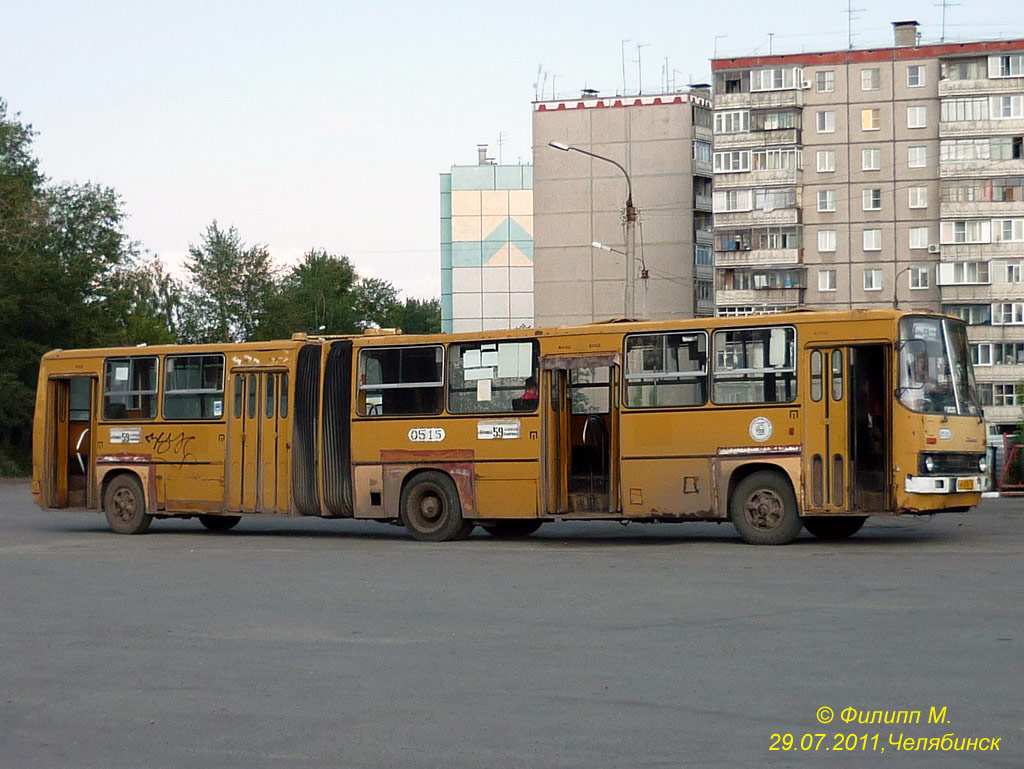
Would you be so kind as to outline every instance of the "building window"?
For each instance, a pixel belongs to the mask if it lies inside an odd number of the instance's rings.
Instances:
[[[993,365],[993,345],[990,343],[980,343],[970,345],[971,351],[972,363],[976,366],[989,366]]]
[[[754,70],[750,72],[751,83],[750,88],[751,92],[792,89],[801,87],[801,70],[797,68],[765,68],[767,69]]]
[[[992,404],[994,407],[1001,406],[1014,406],[1018,404],[1017,387],[1016,383],[993,383],[993,397]]]
[[[714,134],[723,134],[744,133],[750,130],[749,120],[750,116],[749,110],[738,110],[734,111],[716,112],[714,120]]]
[[[713,194],[713,209],[714,213],[724,213],[742,211],[750,211],[752,207],[753,191],[748,189],[741,189],[739,190],[715,190]]]
[[[929,231],[928,227],[911,227],[909,230],[909,249],[926,249],[928,246]]]
[[[836,269],[822,269],[818,271],[818,289],[822,292],[831,292],[837,290],[836,277]]]
[[[990,78],[1017,77],[1024,76],[1024,54],[1013,54],[1009,55],[1000,55],[988,57],[988,74]]]
[[[1018,119],[1024,116],[1024,95],[1009,95],[1005,96],[995,96],[991,97],[991,115],[993,119]]]
[[[992,316],[992,305],[984,304],[986,305],[947,305],[943,306],[943,312],[961,319],[969,325],[985,325],[989,324]]]
[[[866,68],[861,71],[861,91],[872,91],[879,90],[880,84],[880,70],[877,68]]]
[[[910,187],[908,191],[909,193],[909,207],[912,209],[920,209],[927,208],[928,202],[927,187],[920,186],[918,187]]]
[[[698,140],[693,142],[693,159],[697,161],[707,162],[710,163],[712,159],[712,143]]]
[[[670,333],[626,337],[626,357],[625,376],[626,384],[626,404],[630,407],[702,406],[707,400],[708,376],[707,335],[704,331],[690,334]]]
[[[156,356],[148,357],[118,358],[107,359],[105,363],[103,420],[134,420],[155,418],[157,411],[157,374],[158,362]]]
[[[909,65],[907,68],[907,83],[908,87],[921,87],[925,85],[925,70],[923,65]]]
[[[705,244],[697,244],[695,247],[695,254],[694,261],[695,265],[704,266],[714,266],[713,251],[712,246]]]
[[[912,289],[925,289],[929,288],[929,271],[927,267],[919,266],[912,266],[908,269],[909,287]]]
[[[863,231],[862,242],[864,251],[879,251],[882,247],[882,231],[879,229],[867,229]]]
[[[876,108],[870,108],[861,110],[862,131],[873,131],[880,130],[880,109]]]
[[[717,173],[732,173],[750,171],[751,151],[737,150],[736,151],[718,152],[714,152],[714,171]]]
[[[944,100],[940,106],[940,122],[968,122],[988,119],[989,97],[965,97],[961,98]]]
[[[781,148],[777,149],[752,150],[752,170],[796,170],[801,167],[800,152],[797,148]]]
[[[870,189],[864,189],[862,192],[862,207],[864,211],[876,211],[881,210],[881,189],[875,188]]]
[[[817,172],[835,172],[835,150],[819,150],[817,153]]]
[[[940,242],[946,244],[978,244],[991,242],[991,220],[954,220],[940,222]]]
[[[939,268],[939,285],[982,285],[990,283],[989,263],[982,261],[940,263]]]
[[[796,397],[796,332],[790,327],[724,329],[714,333],[714,349],[715,357],[713,401],[722,404],[767,403],[791,403]]]
[[[1024,277],[1024,263],[1019,261],[1015,262],[1007,262],[1005,266],[1006,270],[1005,274],[1006,278],[1006,283],[1013,284],[1024,282],[1021,277]]]
[[[881,149],[864,149],[862,152],[862,170],[868,171],[881,170]]]
[[[881,291],[883,288],[882,268],[865,268],[864,273],[864,291]]]
[[[993,365],[1024,365],[1024,343],[996,343],[992,345],[992,359]]]
[[[165,359],[163,416],[167,419],[219,419],[223,417],[224,391],[224,355],[188,355],[184,356],[169,356]]]
[[[818,133],[833,133],[835,130],[835,110],[823,110],[816,113],[816,124]]]
[[[908,146],[908,168],[923,168],[927,167],[927,150],[926,146]]]
[[[817,210],[820,212],[834,212],[836,209],[836,196],[834,190],[819,190],[817,194]]]
[[[818,233],[818,252],[836,252],[836,236],[837,234],[835,230],[820,230]]]
[[[1024,302],[1003,302],[992,305],[992,323],[995,325],[1017,325],[1024,324]]]
[[[835,72],[832,70],[824,70],[816,72],[816,91],[820,93],[827,93],[834,92],[835,88]]]
[[[927,125],[927,110],[925,106],[911,106],[907,108],[907,128],[914,129],[925,128]]]
[[[992,228],[993,240],[996,242],[1015,242],[1024,241],[1024,219],[997,219],[992,221]]]
[[[359,412],[366,416],[389,416],[441,413],[443,404],[443,372],[444,349],[441,345],[425,345],[413,347],[393,347],[361,350],[359,357]]]

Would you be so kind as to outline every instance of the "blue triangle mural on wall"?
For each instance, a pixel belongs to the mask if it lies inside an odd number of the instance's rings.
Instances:
[[[528,258],[531,263],[533,262],[533,243],[532,236],[513,218],[507,217],[482,240],[483,248],[483,262],[485,263],[511,242]]]

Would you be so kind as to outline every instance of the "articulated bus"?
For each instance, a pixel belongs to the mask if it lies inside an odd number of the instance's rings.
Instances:
[[[940,315],[877,310],[653,322],[612,322],[576,327],[410,336],[381,329],[346,337],[298,335],[279,342],[52,351],[41,360],[35,416],[33,495],[41,507],[101,509],[116,533],[143,533],[154,518],[196,518],[211,531],[228,530],[246,515],[320,516],[402,523],[416,540],[460,540],[477,526],[498,537],[527,536],[551,520],[609,520],[646,522],[731,521],[745,541],[757,544],[787,544],[804,528],[820,538],[839,539],[855,534],[868,516],[967,511],[987,487],[985,432],[962,321]]]

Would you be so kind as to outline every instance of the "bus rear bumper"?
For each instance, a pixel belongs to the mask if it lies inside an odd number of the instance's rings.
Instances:
[[[987,476],[980,475],[976,476],[907,476],[905,483],[905,492],[920,494],[939,494],[981,492],[989,490],[990,481]]]

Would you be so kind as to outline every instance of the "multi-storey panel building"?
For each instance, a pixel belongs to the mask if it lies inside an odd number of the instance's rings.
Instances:
[[[612,159],[623,166],[632,181],[633,202],[640,212],[636,250],[633,314],[656,320],[714,313],[711,214],[711,117],[709,93],[705,90],[659,95],[601,97],[588,92],[580,100],[536,102],[533,112],[535,260],[534,277],[535,313],[538,326],[583,323],[624,316],[628,306],[623,214],[627,188],[623,173],[610,163],[575,152],[561,152],[549,146],[549,141],[574,147]]]
[[[478,165],[452,166],[449,172],[440,174],[441,230],[441,279],[442,331],[460,332],[527,327],[533,326],[533,234],[532,168],[528,165],[498,165],[486,156],[486,145],[479,145]]]
[[[893,306],[943,309],[968,320],[980,386],[989,422],[1004,427],[1022,418],[1017,384],[1024,376],[1024,155],[1024,40],[918,45],[917,22],[896,22],[893,48],[714,60],[714,192],[717,313],[723,315],[771,312],[800,306],[861,308]]]

